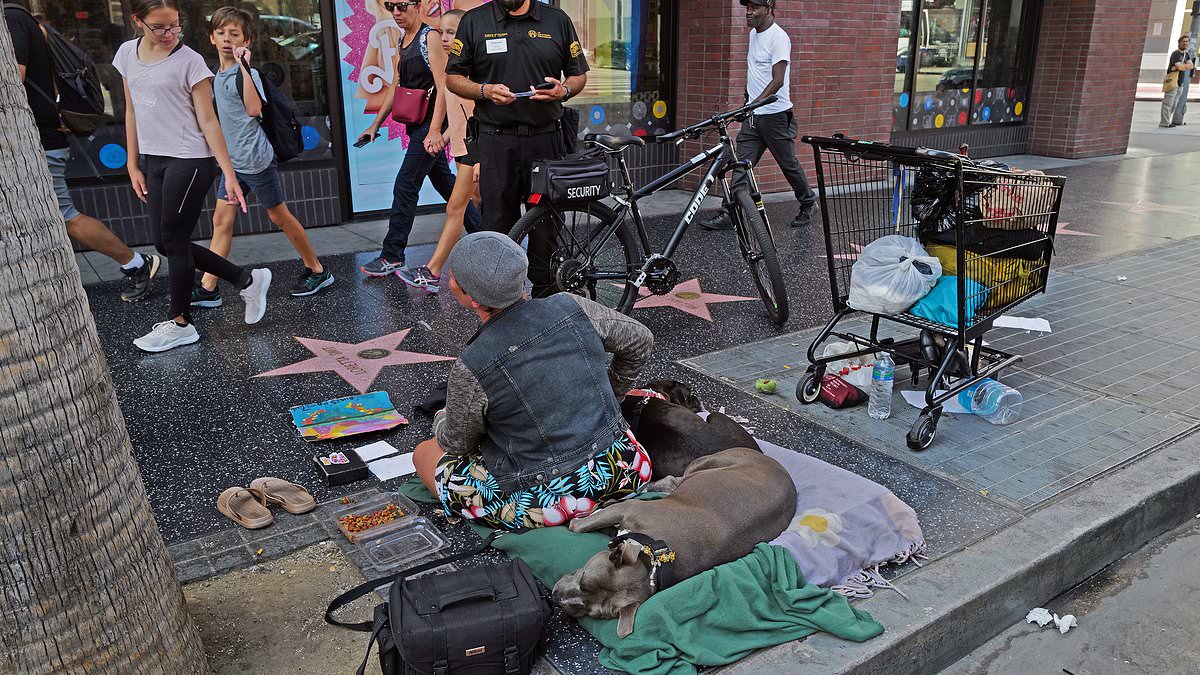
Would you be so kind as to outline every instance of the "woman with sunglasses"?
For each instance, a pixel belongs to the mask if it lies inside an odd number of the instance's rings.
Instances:
[[[226,201],[245,210],[245,204],[213,106],[212,73],[200,55],[182,43],[179,0],[131,0],[134,25],[144,35],[121,45],[112,63],[124,79],[125,98],[130,102],[125,118],[128,155],[127,168],[135,194],[146,206],[157,250],[169,259],[170,319],[156,324],[148,334],[134,340],[134,344],[145,351],[158,352],[198,341],[199,336],[188,312],[196,268],[236,285],[245,301],[245,323],[256,324],[263,317],[271,274],[268,269],[247,270],[190,241],[209,190],[220,168],[228,189]]]
[[[402,32],[398,73],[383,107],[373,124],[358,139],[368,142],[374,139],[380,126],[391,112],[396,87],[431,91],[430,99],[424,120],[404,125],[410,142],[395,181],[388,230],[379,256],[362,267],[362,271],[370,276],[383,276],[394,273],[405,266],[405,252],[415,216],[422,185],[427,177],[441,196],[448,201],[453,193],[455,179],[444,153],[445,142],[442,131],[445,120],[445,99],[438,95],[434,71],[445,72],[447,57],[439,39],[429,39],[429,34],[436,30],[425,23],[429,7],[419,2],[385,2]],[[478,211],[471,205],[466,216],[469,228],[473,230],[478,222]]]

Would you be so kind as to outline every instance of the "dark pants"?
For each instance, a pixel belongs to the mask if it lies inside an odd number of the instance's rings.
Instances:
[[[410,145],[395,180],[392,205],[389,217],[389,228],[383,243],[382,257],[394,262],[404,262],[406,249],[416,213],[421,188],[427,176],[439,195],[448,200],[452,193],[455,179],[444,153],[440,152],[434,155],[426,153],[422,145],[430,125],[423,124],[418,127],[408,127]],[[474,204],[469,203],[464,219],[464,227],[469,231],[476,229],[480,215]]]
[[[804,171],[796,156],[795,143],[797,128],[793,112],[789,111],[755,116],[743,123],[736,140],[738,158],[742,161],[749,161],[752,166],[757,166],[764,152],[769,149],[791,187],[798,201],[804,209],[815,204],[817,197],[807,181]],[[746,182],[745,172],[738,169],[735,173],[733,184],[738,185]]]
[[[189,307],[196,269],[212,274],[242,289],[250,279],[250,272],[203,247],[192,243],[191,239],[209,190],[219,170],[214,158],[184,159],[143,155],[143,166],[147,184],[148,215],[157,250],[168,258],[170,290],[170,317],[182,316],[190,321]]]
[[[521,215],[521,206],[529,195],[531,163],[537,159],[550,159],[562,157],[565,153],[563,137],[559,129],[550,132],[528,136],[520,136],[512,134],[479,133],[472,155],[479,163],[479,177],[480,195],[484,206],[481,224],[484,230],[508,234]]]

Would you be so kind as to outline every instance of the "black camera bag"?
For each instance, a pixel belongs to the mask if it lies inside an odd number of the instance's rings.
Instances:
[[[532,162],[531,175],[530,203],[537,204],[544,201],[554,204],[580,203],[599,200],[609,196],[612,190],[608,164],[603,154],[591,150],[557,159],[541,159]]]
[[[520,558],[493,565],[413,578],[405,578],[480,553],[496,537],[493,533],[475,550],[433,561],[390,576],[366,582],[332,600],[324,617],[329,624],[372,633],[366,654],[357,674],[363,675],[373,644],[378,641],[382,675],[524,675],[530,673],[544,643],[543,628],[551,613],[550,601],[525,563]],[[373,622],[350,624],[333,619],[332,614],[343,606],[385,584],[392,582],[388,602],[375,606]]]

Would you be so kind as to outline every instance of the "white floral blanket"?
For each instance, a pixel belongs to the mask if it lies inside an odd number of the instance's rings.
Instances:
[[[915,511],[886,488],[861,476],[814,458],[759,439],[759,444],[764,453],[780,462],[793,478],[797,489],[797,508],[791,526],[770,543],[788,549],[809,581],[851,597],[871,597],[873,588],[894,588],[877,573],[880,565],[922,557],[925,546],[922,532]]]

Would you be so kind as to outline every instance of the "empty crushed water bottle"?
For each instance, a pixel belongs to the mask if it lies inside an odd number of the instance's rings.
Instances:
[[[995,425],[1006,425],[1015,422],[1020,416],[1023,398],[1019,391],[987,377],[958,394],[959,403],[965,408]]]
[[[895,362],[887,352],[883,352],[882,356],[875,361],[873,368],[869,397],[868,412],[873,419],[883,420],[890,417],[891,409],[892,392],[894,381]]]

